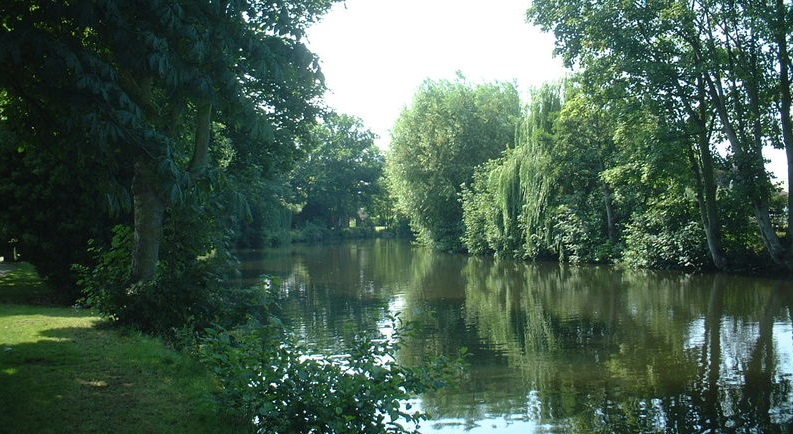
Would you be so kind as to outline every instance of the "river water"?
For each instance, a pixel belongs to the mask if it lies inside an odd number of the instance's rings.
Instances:
[[[266,273],[281,279],[281,304],[288,320],[307,341],[332,352],[344,352],[344,346],[357,332],[381,332],[389,314],[422,325],[415,336],[405,341],[397,359],[409,365],[441,355],[455,356],[464,347],[470,352],[464,378],[459,386],[417,398],[415,403],[433,416],[420,427],[423,433],[665,432],[670,433],[719,432],[793,432],[793,281],[718,275],[692,275],[668,272],[616,271],[606,267],[582,267],[545,263],[529,263],[437,253],[394,240],[373,240],[320,246],[293,246],[243,254],[243,273],[250,278]]]

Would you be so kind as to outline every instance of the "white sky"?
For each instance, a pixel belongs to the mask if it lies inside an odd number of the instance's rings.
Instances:
[[[380,136],[379,145],[387,148],[390,139],[389,132],[402,109],[410,103],[417,88],[426,79],[453,79],[459,69],[470,82],[516,81],[522,92],[564,75],[560,60],[552,58],[553,38],[525,22],[525,12],[531,0],[348,0],[334,6],[331,12],[308,31],[308,47],[319,56],[330,92],[326,97],[327,104],[339,112],[360,117],[368,128]]]
[[[321,21],[310,28],[307,37],[309,48],[320,57],[323,72],[330,90],[326,97],[326,103],[338,112],[361,117],[365,126],[379,136],[378,145],[386,149],[390,141],[390,131],[401,110],[408,105],[421,82],[427,79],[454,79],[458,70],[471,82],[516,81],[525,99],[528,89],[563,76],[566,72],[559,59],[552,57],[553,35],[543,33],[525,21],[525,12],[531,0],[348,0],[337,4]],[[786,159],[783,151],[768,149],[765,155],[770,161],[769,169],[785,178]]]

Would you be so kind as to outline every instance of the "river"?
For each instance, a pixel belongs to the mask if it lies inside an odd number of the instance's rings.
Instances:
[[[616,271],[607,267],[584,267],[546,263],[529,263],[437,253],[396,240],[374,240],[319,246],[298,245],[243,254],[243,271],[249,279],[265,273],[282,279],[280,290],[285,317],[307,341],[332,352],[344,351],[344,342],[360,331],[378,333],[389,315],[399,313],[401,319],[422,325],[415,336],[407,340],[396,358],[409,365],[440,355],[454,356],[464,347],[470,353],[463,382],[456,387],[417,398],[416,404],[433,416],[420,427],[423,433],[674,432],[793,432],[793,281],[723,275],[695,275],[670,272]]]

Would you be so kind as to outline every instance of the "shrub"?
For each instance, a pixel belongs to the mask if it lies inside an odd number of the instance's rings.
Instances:
[[[701,269],[709,262],[707,247],[701,224],[694,221],[683,222],[678,225],[674,225],[657,214],[646,214],[625,226],[625,241],[626,247],[623,253],[623,262],[630,267],[661,269]]]
[[[113,241],[109,247],[103,248],[94,245],[89,249],[97,264],[93,267],[76,266],[84,296],[82,302],[95,309],[104,317],[121,326],[129,327],[169,339],[177,332],[192,334],[214,323],[220,322],[227,325],[240,324],[252,313],[259,315],[263,321],[271,303],[269,281],[263,281],[261,286],[246,288],[230,287],[225,283],[235,259],[224,250],[215,250],[204,256],[192,254],[193,260],[176,262],[161,261],[157,277],[154,281],[142,283],[130,283],[132,228],[120,225],[115,227]],[[170,244],[164,251],[172,250],[176,248],[187,249],[187,245],[168,240]]]
[[[235,410],[237,416],[250,422],[256,432],[277,434],[294,433],[356,434],[365,433],[414,433],[427,415],[402,402],[414,394],[440,387],[457,363],[443,360],[430,369],[409,369],[398,364],[393,356],[399,347],[399,333],[394,318],[392,324],[396,332],[392,338],[376,340],[357,337],[348,354],[332,356],[313,353],[296,343],[295,339],[276,326],[264,326],[253,320],[245,326],[229,330],[221,327],[208,329],[199,346],[199,357],[222,382],[221,406]]]

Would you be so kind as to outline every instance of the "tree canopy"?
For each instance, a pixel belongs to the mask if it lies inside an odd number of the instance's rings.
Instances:
[[[290,183],[303,204],[296,223],[315,221],[327,228],[342,228],[347,227],[351,219],[359,219],[359,212],[371,213],[375,196],[381,193],[379,181],[383,173],[384,156],[374,143],[376,136],[364,127],[361,120],[349,115],[331,114],[315,127],[311,135],[316,147],[297,166],[292,172]]]
[[[324,90],[317,59],[301,42],[307,27],[329,8],[333,0],[269,1],[163,1],[159,0],[79,2],[11,1],[0,4],[0,86],[6,93],[3,102],[3,121],[18,138],[19,153],[40,153],[55,162],[63,161],[75,169],[73,176],[100,189],[105,208],[115,212],[133,211],[134,235],[130,282],[156,280],[164,223],[173,209],[216,177],[220,155],[257,165],[262,171],[287,168],[301,155],[300,138],[307,135],[321,109],[319,98]],[[195,218],[201,218],[201,208],[194,208]]]
[[[516,122],[520,113],[520,101],[515,85],[511,83],[494,83],[471,85],[459,76],[456,81],[424,81],[416,93],[411,105],[403,110],[396,122],[392,134],[391,150],[387,158],[387,174],[390,187],[397,200],[397,206],[410,220],[411,225],[420,242],[445,250],[455,250],[461,248],[460,238],[463,232],[462,208],[458,200],[462,185],[472,181],[475,167],[497,156],[513,143]]]
[[[527,14],[530,20],[556,35],[557,51],[568,65],[581,69],[589,82],[602,87],[620,87],[638,99],[653,100],[654,110],[679,136],[688,139],[698,201],[712,259],[717,267],[723,268],[726,263],[722,242],[722,219],[718,210],[714,165],[716,145],[725,142],[729,145],[729,163],[733,167],[732,178],[751,210],[768,255],[777,264],[793,270],[793,239],[790,235],[792,216],[788,213],[784,239],[778,236],[771,211],[773,190],[764,166],[762,147],[770,145],[784,148],[788,156],[788,179],[793,155],[793,131],[791,124],[790,18],[793,5],[785,2],[698,0],[690,3],[676,0],[630,3],[608,0],[578,1],[537,0]],[[788,210],[792,202],[788,195]]]

